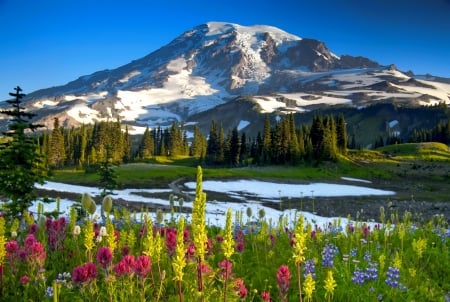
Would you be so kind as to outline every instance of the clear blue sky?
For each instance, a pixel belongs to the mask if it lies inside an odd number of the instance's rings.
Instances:
[[[279,0],[275,1],[259,0],[196,1],[108,0],[0,0],[0,100],[9,99],[8,93],[18,84],[27,93],[43,88],[62,85],[81,76],[105,69],[113,69],[146,55],[170,42],[185,31],[209,21],[221,21],[249,25],[262,24],[275,26],[303,38],[314,38],[325,42],[331,51],[338,55],[347,54],[364,56],[384,64],[396,64],[399,69],[406,71],[411,70],[417,74],[429,73],[440,76],[450,77],[450,0]]]

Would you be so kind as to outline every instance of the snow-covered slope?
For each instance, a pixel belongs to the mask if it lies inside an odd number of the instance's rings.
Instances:
[[[260,104],[261,112],[301,112],[326,105],[343,103],[358,106],[364,106],[371,102],[392,100],[422,104],[434,104],[440,102],[449,102],[450,84],[432,80],[432,76],[419,78],[400,72],[392,66],[381,66],[368,58],[345,55],[339,56],[331,52],[323,42],[313,39],[301,38],[274,27],[262,25],[248,26],[222,22],[209,22],[187,31],[168,44],[144,57],[116,69],[101,71],[81,77],[63,86],[42,89],[28,95],[26,106],[37,114],[40,122],[51,128],[55,116],[65,125],[75,125],[120,117],[121,121],[136,127],[167,125],[176,120],[181,121],[232,100],[238,95],[253,95],[256,102]]]

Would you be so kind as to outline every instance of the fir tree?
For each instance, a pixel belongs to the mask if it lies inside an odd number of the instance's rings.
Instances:
[[[340,114],[338,118],[337,125],[336,124],[337,138],[337,144],[338,152],[344,155],[347,153],[347,148],[348,142],[347,131],[346,127],[347,127],[345,119],[343,114]]]
[[[62,129],[59,124],[59,119],[55,116],[54,121],[53,130],[51,134],[50,139],[48,153],[48,159],[50,167],[57,167],[59,168],[63,166],[66,155],[64,140],[64,137]]]
[[[3,134],[7,137],[5,142],[0,145],[0,193],[12,201],[8,205],[9,214],[16,216],[21,214],[31,206],[33,200],[35,199],[34,188],[35,183],[43,183],[47,176],[47,172],[43,165],[43,156],[37,152],[37,137],[29,135],[28,131],[35,131],[41,125],[33,124],[30,120],[36,115],[25,111],[25,109],[22,105],[22,99],[25,95],[20,87],[15,87],[15,93],[9,93],[15,98],[6,102],[14,107],[10,110],[2,110],[0,113],[10,116],[9,131]]]
[[[99,167],[98,174],[100,177],[99,183],[102,190],[101,196],[103,197],[110,194],[113,194],[113,190],[117,188],[118,185],[116,179],[117,177],[115,173],[112,155],[111,147],[107,144],[104,148],[106,153],[103,157],[104,159],[100,162]]]

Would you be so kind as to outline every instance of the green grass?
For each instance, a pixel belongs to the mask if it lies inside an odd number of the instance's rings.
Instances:
[[[408,159],[412,160],[416,159],[427,160],[450,160],[450,156],[449,147],[445,144],[433,142],[434,143],[411,143],[392,145],[382,147],[378,149],[380,151],[395,157],[402,159]]]

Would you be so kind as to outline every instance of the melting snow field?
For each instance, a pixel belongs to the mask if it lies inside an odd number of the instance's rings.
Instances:
[[[203,190],[208,191],[221,192],[242,200],[242,202],[214,201],[207,200],[206,217],[208,225],[216,225],[221,227],[225,226],[225,214],[229,207],[234,212],[242,211],[246,217],[247,208],[251,208],[253,215],[252,220],[257,220],[258,212],[263,208],[265,212],[265,219],[275,226],[281,216],[287,215],[291,224],[300,213],[309,222],[324,228],[338,221],[338,217],[323,217],[306,212],[301,212],[297,210],[287,210],[282,211],[263,206],[260,200],[279,202],[282,197],[294,197],[313,196],[318,197],[335,196],[392,195],[396,193],[389,191],[384,191],[361,186],[320,183],[302,184],[289,184],[268,182],[252,180],[237,180],[235,181],[203,181]],[[169,189],[126,189],[114,191],[113,200],[119,198],[131,202],[146,202],[163,206],[169,206],[169,195],[173,192]],[[87,193],[93,196],[100,195],[101,190],[97,188],[52,182],[47,182],[43,185],[37,185],[36,188],[61,192]],[[60,203],[60,211],[68,213],[74,201],[63,199]],[[167,199],[143,197],[140,193],[167,193]],[[195,182],[189,182],[184,185],[189,189],[189,194],[193,196],[195,192]],[[44,204],[44,211],[55,211],[56,203]],[[345,180],[363,183],[369,181],[350,178],[342,178]],[[182,207],[192,208],[193,203],[185,200]],[[349,222],[344,218],[340,220],[342,227]],[[36,211],[38,203],[34,203],[30,210]],[[189,220],[191,215],[182,213]],[[97,213],[100,213],[100,205],[97,205]],[[175,210],[179,205],[175,200]],[[149,213],[154,217],[156,213]],[[166,220],[170,214],[166,214]],[[181,215],[176,212],[176,216]]]

